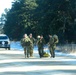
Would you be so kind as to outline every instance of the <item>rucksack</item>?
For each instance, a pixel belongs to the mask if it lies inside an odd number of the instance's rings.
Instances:
[[[59,42],[58,37],[59,36],[55,35],[53,36],[54,40],[54,43],[58,43]]]

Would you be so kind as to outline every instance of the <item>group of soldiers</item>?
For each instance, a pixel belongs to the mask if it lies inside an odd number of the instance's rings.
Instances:
[[[24,52],[25,58],[33,57],[33,53],[34,43],[38,46],[38,51],[40,58],[43,57],[43,56],[45,52],[44,51],[44,47],[46,43],[44,38],[43,35],[39,36],[37,36],[37,39],[33,38],[32,33],[30,33],[28,37],[27,34],[24,34],[23,38],[21,40],[21,44],[24,49]],[[56,45],[57,44],[59,40],[58,41],[58,36],[56,35],[51,36],[53,35],[49,35],[49,40],[48,45],[51,57],[55,58],[53,57],[55,57],[55,53]]]

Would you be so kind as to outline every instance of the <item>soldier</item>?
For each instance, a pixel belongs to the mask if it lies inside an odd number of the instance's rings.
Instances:
[[[53,57],[54,57],[55,54],[54,53],[53,47],[54,39],[52,36],[53,35],[49,35],[49,39],[50,37],[49,41],[48,45],[49,43],[49,50],[52,58]]]
[[[32,35],[32,33],[30,33],[29,37],[32,43],[30,46],[30,57],[33,57],[33,51],[35,40]]]
[[[54,58],[55,57],[55,53],[56,45],[58,42],[58,38],[55,34],[54,36],[49,35],[50,39],[49,40],[49,48],[51,56],[52,57]]]
[[[43,54],[44,54],[44,50],[43,50],[44,44],[45,44],[45,41],[42,35],[41,35],[40,38],[38,38],[38,40],[37,40],[37,45],[38,45],[38,52],[39,52],[39,56],[40,56],[40,58],[43,57]],[[39,36],[38,37],[39,37]]]
[[[29,50],[31,43],[31,41],[27,35],[28,34],[24,34],[24,36],[21,40],[21,44],[24,49],[25,58],[28,57],[29,59],[30,51],[29,53],[30,48]]]

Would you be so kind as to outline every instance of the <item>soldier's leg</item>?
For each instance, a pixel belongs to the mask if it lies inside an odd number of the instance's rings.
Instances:
[[[30,50],[30,57],[33,57],[33,50]]]
[[[52,56],[54,59],[55,55],[55,48],[53,46],[52,50],[53,49],[52,53],[54,54]]]
[[[33,48],[31,46],[30,51],[30,57],[33,57]]]
[[[28,45],[27,50],[27,56],[29,59],[30,53],[30,47]]]
[[[55,55],[55,50],[52,46],[52,56],[54,59]]]
[[[50,47],[50,52],[52,58],[53,56],[53,51],[52,47]]]
[[[25,58],[27,57],[27,53],[26,48],[24,48],[24,52]]]
[[[43,46],[41,49],[41,55],[43,58],[44,53]]]
[[[41,50],[42,49],[38,48],[38,52],[41,59]]]

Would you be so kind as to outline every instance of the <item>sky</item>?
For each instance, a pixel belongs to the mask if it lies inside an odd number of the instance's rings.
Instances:
[[[10,3],[14,0],[1,0],[0,5],[0,15],[3,13],[5,8],[11,8],[11,4],[13,3]]]

